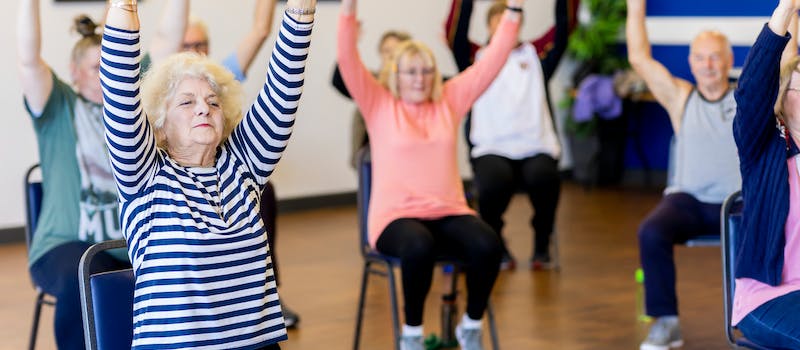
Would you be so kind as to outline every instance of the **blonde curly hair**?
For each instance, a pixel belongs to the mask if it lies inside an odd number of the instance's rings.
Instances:
[[[145,75],[142,81],[142,107],[151,125],[154,129],[158,147],[166,148],[167,141],[162,133],[158,132],[163,127],[167,114],[168,103],[175,95],[178,86],[185,78],[192,78],[205,80],[219,97],[224,121],[224,128],[220,143],[225,142],[242,118],[242,102],[243,98],[241,85],[228,70],[208,58],[192,52],[185,52],[170,56],[162,62],[149,70]]]

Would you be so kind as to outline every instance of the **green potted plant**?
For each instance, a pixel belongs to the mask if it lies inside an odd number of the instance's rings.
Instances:
[[[628,67],[627,59],[622,53],[620,44],[626,19],[626,0],[581,0],[580,24],[569,37],[567,53],[573,60],[577,61],[579,67],[573,76],[571,90],[558,106],[565,109],[568,116],[564,124],[569,139],[573,157],[573,172],[574,178],[588,186],[598,184],[598,159],[603,146],[598,134],[599,123],[597,118],[582,122],[576,122],[572,115],[572,110],[575,100],[575,92],[583,79],[591,74],[611,75]]]

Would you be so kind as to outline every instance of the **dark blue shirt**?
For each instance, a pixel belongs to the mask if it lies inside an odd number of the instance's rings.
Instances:
[[[792,140],[787,141],[782,131],[777,127],[773,108],[779,93],[780,58],[783,50],[790,39],[790,35],[782,36],[775,34],[765,25],[748,54],[735,94],[737,109],[733,130],[739,154],[744,206],[741,237],[736,246],[736,278],[751,278],[773,286],[781,284],[784,260],[785,224],[789,209],[789,189],[787,159],[799,152]]]

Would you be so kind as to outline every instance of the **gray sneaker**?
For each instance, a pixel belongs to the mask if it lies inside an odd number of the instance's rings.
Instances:
[[[402,335],[400,339],[400,350],[425,350],[424,341],[423,336],[412,336]]]
[[[482,341],[482,330],[478,328],[479,329],[470,329],[462,328],[460,323],[456,328],[455,332],[456,334],[456,338],[462,350],[483,350]]]
[[[640,350],[668,350],[672,348],[677,348],[683,345],[679,322],[677,316],[658,317],[651,326],[648,336],[640,345]]]

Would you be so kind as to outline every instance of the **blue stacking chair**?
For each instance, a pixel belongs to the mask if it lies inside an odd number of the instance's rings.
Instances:
[[[394,342],[394,348],[399,350],[400,330],[399,311],[397,297],[397,290],[394,269],[400,267],[400,258],[383,254],[373,249],[368,242],[367,216],[370,198],[372,169],[369,149],[362,149],[357,156],[358,182],[357,200],[359,220],[359,249],[364,259],[364,264],[358,305],[354,345],[355,350],[359,349],[364,307],[366,299],[366,291],[369,276],[373,274],[388,278],[391,307]],[[453,300],[457,294],[457,278],[460,266],[460,262],[441,256],[437,261],[448,266],[452,273],[450,292],[443,296],[443,300]],[[492,345],[495,350],[499,349],[499,345],[493,309],[490,301],[487,308],[487,315]],[[446,333],[453,333],[443,329],[443,339],[447,340]]]
[[[135,280],[132,268],[91,274],[91,261],[97,253],[107,250],[126,247],[126,240],[116,240],[106,241],[92,245],[83,255],[79,264],[79,278],[83,327],[87,350],[107,350],[130,349],[132,343],[133,323],[133,299]]]
[[[29,250],[34,236],[41,208],[43,195],[43,189],[42,182],[34,176],[41,170],[39,164],[34,164],[25,172],[24,184],[23,188],[25,200],[26,221],[25,234],[26,246]],[[30,335],[28,349],[33,350],[35,348],[41,311],[43,305],[54,305],[55,301],[54,297],[46,293],[34,282],[34,287],[36,291],[36,298]]]
[[[736,328],[731,325],[731,320],[733,297],[735,290],[735,259],[736,255],[735,248],[739,233],[742,217],[743,201],[740,190],[729,196],[723,204],[721,212],[721,233],[723,280],[724,317],[726,337],[730,346],[734,349],[745,349],[770,350],[770,349],[754,343],[739,334]]]

